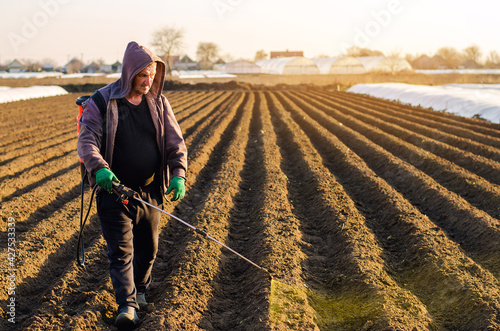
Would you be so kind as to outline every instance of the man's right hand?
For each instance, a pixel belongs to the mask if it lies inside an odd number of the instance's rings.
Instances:
[[[96,184],[103,188],[110,193],[113,193],[112,188],[112,182],[120,182],[111,170],[107,168],[101,168],[95,173],[96,177]]]

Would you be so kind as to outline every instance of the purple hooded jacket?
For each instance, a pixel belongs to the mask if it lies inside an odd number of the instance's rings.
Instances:
[[[165,192],[170,179],[170,175],[186,178],[187,162],[187,151],[181,130],[175,118],[170,104],[162,93],[165,74],[165,64],[162,60],[149,50],[135,42],[130,42],[127,46],[123,60],[121,78],[99,90],[107,104],[106,147],[105,155],[100,154],[101,141],[103,136],[103,119],[97,106],[90,97],[83,105],[83,113],[80,119],[80,132],[77,145],[78,154],[85,166],[91,186],[96,184],[95,172],[103,167],[111,168],[115,137],[118,124],[118,109],[116,100],[127,96],[132,88],[134,77],[145,67],[153,62],[157,62],[156,75],[150,90],[146,95],[146,99],[156,131],[156,137],[157,143],[160,148],[162,164],[161,178],[163,183],[163,192]]]

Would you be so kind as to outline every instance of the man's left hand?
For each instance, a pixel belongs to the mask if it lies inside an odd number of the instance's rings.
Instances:
[[[181,199],[184,198],[185,194],[185,179],[181,177],[175,176],[174,176],[170,182],[166,194],[169,194],[173,189],[174,193],[172,200],[171,198],[172,201],[176,201]]]

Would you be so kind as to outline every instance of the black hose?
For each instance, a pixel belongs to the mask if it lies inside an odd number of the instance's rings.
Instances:
[[[81,190],[81,202],[80,225],[80,229],[78,237],[77,248],[77,261],[79,265],[83,268],[85,268],[85,252],[83,240],[83,230],[89,215],[95,193],[98,186],[96,185],[94,186],[89,203],[87,211],[85,218],[83,218],[84,193],[85,180],[88,174],[85,174],[82,179]]]

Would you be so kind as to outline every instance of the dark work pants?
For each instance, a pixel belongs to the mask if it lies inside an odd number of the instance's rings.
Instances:
[[[145,292],[151,282],[151,272],[158,248],[158,228],[161,212],[136,200],[130,200],[129,205],[124,205],[121,201],[117,201],[117,196],[101,190],[97,196],[97,209],[104,238],[107,242],[110,273],[116,299],[120,309],[126,306],[130,306],[139,309],[136,299],[137,292]],[[161,206],[162,200],[160,185],[153,183],[137,191],[143,200],[157,206]]]

